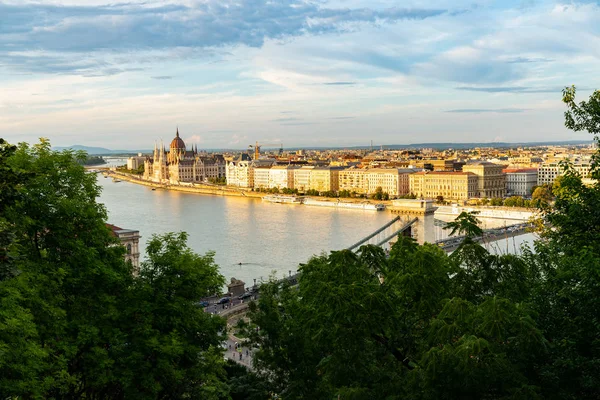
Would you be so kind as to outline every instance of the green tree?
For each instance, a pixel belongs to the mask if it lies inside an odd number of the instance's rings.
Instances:
[[[452,236],[457,235],[463,235],[471,238],[480,236],[483,234],[483,230],[479,226],[480,221],[477,219],[478,211],[474,211],[470,212],[463,211],[459,215],[454,221],[448,223],[443,229],[451,230],[450,235]]]
[[[521,306],[516,302],[527,296],[527,291],[516,290],[514,284],[522,279],[522,271],[512,268],[511,261],[486,254],[496,268],[496,274],[488,274],[486,284],[473,287],[458,273],[462,268],[437,247],[429,244],[418,246],[412,239],[400,236],[387,258],[379,247],[363,246],[357,255],[349,251],[332,252],[329,256],[315,257],[302,267],[297,289],[275,282],[262,286],[260,303],[252,305],[251,320],[261,328],[249,332],[251,340],[259,347],[255,356],[255,367],[266,376],[271,377],[274,389],[285,398],[377,398],[402,399],[506,398],[517,392],[531,399],[539,392],[526,375],[536,356],[543,353],[544,341],[529,308]],[[458,296],[467,285],[471,297],[467,299]]]
[[[123,319],[119,327],[127,339],[124,346],[117,349],[113,368],[126,398],[190,398],[217,399],[227,397],[223,356],[220,344],[224,339],[225,323],[223,319],[206,312],[196,304],[204,297],[219,292],[225,282],[219,272],[212,253],[202,256],[193,253],[187,245],[187,235],[183,233],[175,234],[171,233],[159,236],[153,235],[147,246],[147,260],[142,263],[139,275],[128,292],[123,305]]]
[[[380,186],[376,188],[375,192],[372,196],[373,199],[378,200],[382,200],[383,198],[383,188]]]
[[[543,185],[537,187],[532,193],[532,200],[535,205],[539,207],[547,206],[552,199],[552,190],[547,186]]]
[[[191,254],[184,244],[185,235],[161,237],[150,242],[149,252],[152,256],[137,280],[133,278],[131,264],[123,262],[124,249],[106,226],[106,210],[95,201],[100,191],[95,175],[86,173],[80,163],[86,153],[69,151],[53,152],[47,139],[35,145],[20,144],[17,149],[7,146],[0,147],[0,173],[11,185],[1,192],[3,228],[9,241],[1,246],[4,256],[0,262],[15,272],[0,280],[0,398],[79,398],[94,399],[147,398],[181,398],[195,396],[206,398],[227,398],[221,353],[217,347],[223,328],[223,320],[199,312],[193,303],[223,283],[210,254],[202,257]]]

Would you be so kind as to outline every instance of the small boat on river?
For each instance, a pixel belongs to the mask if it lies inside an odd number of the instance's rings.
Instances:
[[[284,195],[268,195],[263,197],[262,196],[262,201],[265,201],[275,203],[300,204],[303,204],[304,198],[300,196]]]

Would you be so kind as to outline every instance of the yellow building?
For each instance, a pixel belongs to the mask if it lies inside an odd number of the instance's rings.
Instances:
[[[277,165],[270,168],[269,173],[269,188],[276,188],[280,189],[289,188],[294,188],[294,171],[299,168],[295,166],[285,165]]]
[[[306,165],[299,168],[294,169],[294,177],[293,175],[294,188],[301,192],[305,192],[311,188],[311,178],[312,172],[315,167],[310,165]]]
[[[478,187],[477,192],[474,197],[489,198],[503,198],[506,193],[506,175],[502,170],[507,167],[504,165],[491,163],[486,161],[482,161],[478,162],[463,165],[463,172],[471,172],[478,176]]]
[[[266,189],[270,188],[269,183],[270,185],[270,169],[273,167],[265,165],[266,166],[260,166],[252,167],[252,175],[253,185],[254,189]]]
[[[408,176],[415,171],[411,169],[399,169],[395,168],[389,169],[378,168],[376,169],[349,169],[341,171],[339,177],[339,190],[346,190],[360,194],[373,194],[380,186],[384,193],[388,193],[389,195],[394,197],[408,194],[410,189]]]
[[[413,164],[416,168],[423,169],[430,169],[434,171],[454,171],[454,164],[456,160],[448,159],[424,159],[422,160],[415,160]]]
[[[310,189],[319,191],[320,192],[334,191],[334,192],[339,190],[339,173],[344,169],[341,167],[316,167],[310,171]]]
[[[478,176],[470,172],[453,172],[443,171],[429,172],[419,172],[409,175],[410,191],[418,197],[434,199],[440,196],[447,200],[466,200],[476,195],[478,187]]]
[[[339,172],[339,190],[346,190],[350,192],[355,192],[358,194],[368,194],[368,183],[366,179],[366,170],[362,169],[354,168],[349,168],[351,169],[346,169]]]

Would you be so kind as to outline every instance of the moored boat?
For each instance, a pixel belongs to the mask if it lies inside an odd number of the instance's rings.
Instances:
[[[263,202],[264,201],[275,203],[301,204],[303,203],[304,199],[305,198],[297,196],[277,195],[269,195],[262,197]]]
[[[385,210],[385,204],[374,204],[366,202],[355,202],[333,201],[325,201],[313,199],[305,199],[304,202],[305,205],[317,206],[338,208],[353,209],[358,209],[376,211],[381,211]]]

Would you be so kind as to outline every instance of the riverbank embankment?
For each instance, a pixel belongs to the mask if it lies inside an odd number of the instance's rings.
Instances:
[[[116,171],[107,171],[102,173],[114,179],[125,181],[150,187],[158,189],[171,190],[190,193],[209,195],[242,197],[255,198],[260,199],[266,194],[243,189],[217,185],[200,184],[180,185],[164,184],[151,181],[145,180],[133,175]]]
[[[192,183],[174,184],[165,184],[142,179],[135,175],[112,170],[103,170],[102,175],[116,179],[142,185],[158,189],[172,190],[189,193],[208,195],[242,197],[260,199],[265,196],[270,195],[269,193],[257,192],[247,188],[239,188],[228,186],[205,184]],[[372,201],[362,198],[344,198],[344,199],[309,196],[303,196],[317,200],[320,202],[335,204],[342,200],[346,203],[383,204],[387,207],[391,205],[391,201]]]

